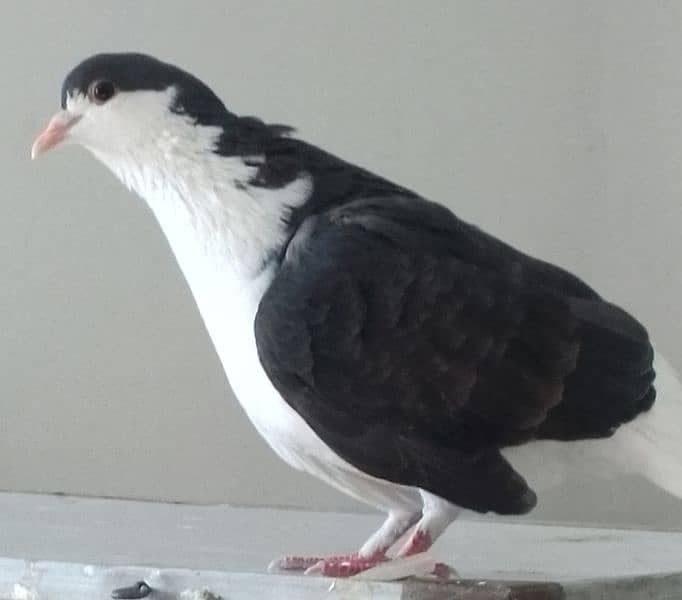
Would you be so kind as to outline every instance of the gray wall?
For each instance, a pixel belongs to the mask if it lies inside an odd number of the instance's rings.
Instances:
[[[0,117],[0,278],[0,488],[188,501],[358,508],[337,493],[281,464],[258,438],[233,399],[181,275],[150,212],[83,151],[68,147],[32,165],[27,156],[33,136],[57,106],[61,78],[76,62],[94,51],[139,49],[181,64],[211,84],[233,110],[296,125],[302,136],[449,205],[462,216],[530,252],[570,268],[646,321],[661,350],[682,368],[680,256],[682,124],[682,3],[548,0],[505,2],[312,1],[110,2],[98,5],[83,1],[43,3],[32,0],[5,6],[0,24],[0,71],[3,83]],[[535,517],[668,526],[682,525],[681,504],[633,480],[608,484],[582,481],[547,494]]]

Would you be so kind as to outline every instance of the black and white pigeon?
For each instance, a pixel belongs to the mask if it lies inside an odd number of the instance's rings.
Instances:
[[[164,232],[189,285],[236,396],[259,433],[285,462],[388,514],[385,522],[356,553],[338,557],[292,557],[279,560],[278,567],[344,576],[425,552],[463,509],[507,515],[525,514],[537,504],[536,492],[585,470],[608,476],[624,472],[638,472],[670,492],[682,497],[682,386],[671,368],[657,355],[659,400],[654,403],[654,351],[643,325],[567,271],[522,253],[415,193],[294,137],[291,129],[232,113],[208,87],[186,71],[143,54],[97,54],[73,68],[63,83],[60,109],[34,143],[33,157],[65,141],[83,145],[147,202]]]

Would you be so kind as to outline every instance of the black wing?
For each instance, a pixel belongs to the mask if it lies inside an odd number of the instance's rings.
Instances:
[[[653,402],[652,352],[644,329],[628,315],[604,301],[579,279],[553,266],[532,259],[459,220],[444,208],[410,196],[357,201],[307,219],[290,243],[280,271],[261,302],[255,324],[259,354],[265,370],[284,398],[334,451],[362,471],[398,483],[421,487],[468,509],[520,514],[535,506],[535,495],[500,454],[500,448],[540,437],[567,439],[607,435]]]

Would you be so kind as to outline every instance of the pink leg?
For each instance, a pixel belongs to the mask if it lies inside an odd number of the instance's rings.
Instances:
[[[307,574],[318,574],[328,576],[340,577],[353,575],[372,567],[381,562],[388,560],[384,554],[380,553],[367,557],[355,554],[324,557],[313,557],[291,556],[273,561],[269,567],[270,571],[284,570],[303,571]]]
[[[305,571],[305,575],[319,575],[333,577],[350,577],[388,560],[384,553],[368,557],[363,557],[358,554],[347,557],[333,557],[323,559]]]
[[[367,540],[360,551],[352,554],[328,557],[312,557],[292,556],[274,561],[269,566],[269,571],[286,570],[304,571],[308,574],[316,574],[335,577],[352,576],[388,560],[386,552],[409,528],[418,518],[418,514],[394,511],[390,513],[381,528]]]
[[[430,549],[433,544],[430,535],[427,531],[416,529],[403,548],[400,550],[399,557],[403,558],[426,552]],[[444,563],[438,562],[435,565],[431,574],[440,579],[448,579],[454,575],[456,575],[456,571]]]
[[[425,552],[430,549],[433,544],[429,531],[420,529],[419,530],[419,525],[415,530],[399,553],[399,556],[406,557]]]
[[[304,570],[306,574],[315,574],[334,577],[349,577],[360,573],[373,567],[387,563],[387,567],[396,566],[392,571],[392,578],[407,577],[414,574],[414,565],[407,559],[404,565],[402,559],[426,552],[460,512],[459,508],[442,499],[422,490],[421,494],[424,502],[422,514],[414,530],[396,556],[395,562],[388,562],[387,551],[409,528],[417,520],[413,513],[391,513],[384,524],[363,546],[360,552],[349,555],[324,558],[294,556],[275,561],[270,565],[269,570]],[[435,567],[433,573],[440,577],[449,577],[454,571],[439,562]]]
[[[459,508],[441,499],[426,492],[421,491],[424,502],[424,507],[422,516],[409,538],[398,552],[396,558],[404,558],[427,552],[432,546],[435,541],[445,530],[461,511]],[[440,578],[448,578],[457,572],[443,563],[436,563],[432,574]]]
[[[436,540],[459,514],[461,509],[446,501],[425,491],[420,491],[424,502],[422,516],[411,535],[401,549],[397,552],[397,557],[406,557],[425,552],[430,548]]]

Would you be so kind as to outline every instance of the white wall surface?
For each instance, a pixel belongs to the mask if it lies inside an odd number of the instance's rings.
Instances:
[[[0,489],[188,501],[303,506],[327,509],[360,507],[330,489],[280,463],[258,437],[234,401],[184,281],[150,212],[84,151],[69,147],[33,164],[27,159],[31,140],[57,106],[61,79],[76,62],[96,51],[141,50],[183,66],[210,84],[234,111],[297,126],[301,136],[452,207],[458,214],[525,250],[573,270],[646,323],[659,347],[678,368],[682,367],[680,254],[682,250],[682,3],[613,0],[415,1],[216,0],[200,2],[28,1],[5,4],[0,25],[0,281]],[[534,518],[682,527],[682,504],[638,481],[578,481],[543,496]]]

